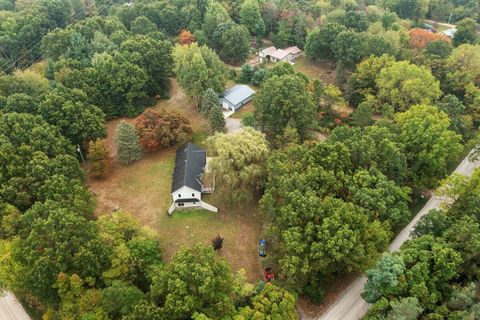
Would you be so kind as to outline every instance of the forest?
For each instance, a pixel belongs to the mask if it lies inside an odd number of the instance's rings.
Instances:
[[[372,305],[365,319],[480,319],[480,213],[480,172],[469,178],[454,175],[443,181],[477,142],[480,119],[480,4],[474,0],[365,0],[221,0],[30,0],[0,0],[0,288],[13,292],[35,319],[127,320],[224,319],[239,320],[298,319],[297,303],[301,298],[320,305],[339,278],[364,271],[368,279],[362,297]],[[274,268],[278,278],[273,282],[249,281],[243,271],[234,270],[209,242],[181,248],[169,260],[163,255],[160,231],[139,222],[132,214],[121,209],[97,214],[97,195],[89,189],[89,179],[106,179],[115,164],[105,142],[109,122],[120,120],[114,131],[117,166],[126,167],[157,151],[173,149],[198,137],[192,118],[173,110],[151,108],[160,99],[170,99],[173,78],[208,127],[199,142],[209,150],[223,208],[258,207],[269,252],[262,265]],[[241,114],[242,130],[228,134],[218,95],[234,83],[251,84],[257,91],[252,110]],[[277,47],[298,46],[310,64],[327,68],[335,81],[326,81],[321,73],[313,77],[287,62],[252,64],[260,49],[273,44]],[[430,212],[416,225],[412,238],[397,253],[385,253],[391,240],[411,219],[425,195],[439,186],[445,197],[453,199],[443,209]],[[455,24],[456,32],[452,38],[425,27],[432,22]]]

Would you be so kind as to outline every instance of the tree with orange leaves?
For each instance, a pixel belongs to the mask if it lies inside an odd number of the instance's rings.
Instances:
[[[182,143],[187,141],[191,138],[192,131],[189,120],[179,113],[172,111],[171,112],[164,110],[156,111],[152,109],[146,109],[136,120],[135,126],[139,136],[140,144],[147,150],[152,151],[160,148],[161,147],[170,147],[177,143]]]
[[[418,28],[414,28],[409,31],[409,38],[410,36],[409,44],[411,48],[419,49],[423,49],[431,42],[440,40],[443,41],[450,43],[450,39],[447,37],[443,35],[436,34],[430,31]]]
[[[194,36],[189,30],[183,29],[182,29],[179,35],[178,40],[179,44],[183,45],[187,45],[195,42],[196,41]]]

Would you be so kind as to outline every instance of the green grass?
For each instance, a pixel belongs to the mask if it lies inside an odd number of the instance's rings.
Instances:
[[[335,83],[335,71],[332,67],[328,62],[321,62],[313,61],[308,58],[304,56],[298,58],[293,66],[296,72],[300,72],[304,74],[311,79],[319,79],[325,82],[330,83]]]

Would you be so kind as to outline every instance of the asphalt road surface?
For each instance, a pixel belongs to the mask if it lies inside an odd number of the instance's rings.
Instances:
[[[27,313],[25,311],[22,306],[17,300],[13,294],[7,291],[6,294],[0,297],[0,320],[31,320]]]
[[[360,297],[367,279],[364,275],[355,280],[342,294],[338,299],[324,314],[317,317],[316,320],[357,320],[362,318],[367,312],[369,305]],[[442,202],[441,199],[433,195],[424,206],[412,220],[397,236],[389,246],[390,251],[398,251],[403,243],[410,238],[410,234],[413,228],[420,218],[431,210],[439,208]],[[470,162],[467,156],[460,164],[454,172],[469,176],[470,176],[474,170],[480,166],[480,161]]]

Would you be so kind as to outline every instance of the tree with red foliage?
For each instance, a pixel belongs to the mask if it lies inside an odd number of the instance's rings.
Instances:
[[[189,120],[177,112],[171,112],[164,110],[156,111],[152,109],[146,109],[136,120],[135,126],[139,135],[141,145],[148,151],[153,151],[163,147],[169,147],[177,143],[182,143],[187,141],[191,138],[192,130]]]
[[[184,45],[188,45],[194,43],[196,40],[193,34],[189,31],[185,29],[182,29],[179,35],[178,40],[179,44]]]
[[[409,38],[410,36],[409,44],[411,48],[418,49],[423,49],[431,42],[441,40],[450,43],[450,39],[443,35],[436,34],[430,31],[418,28],[414,28],[409,31]]]

